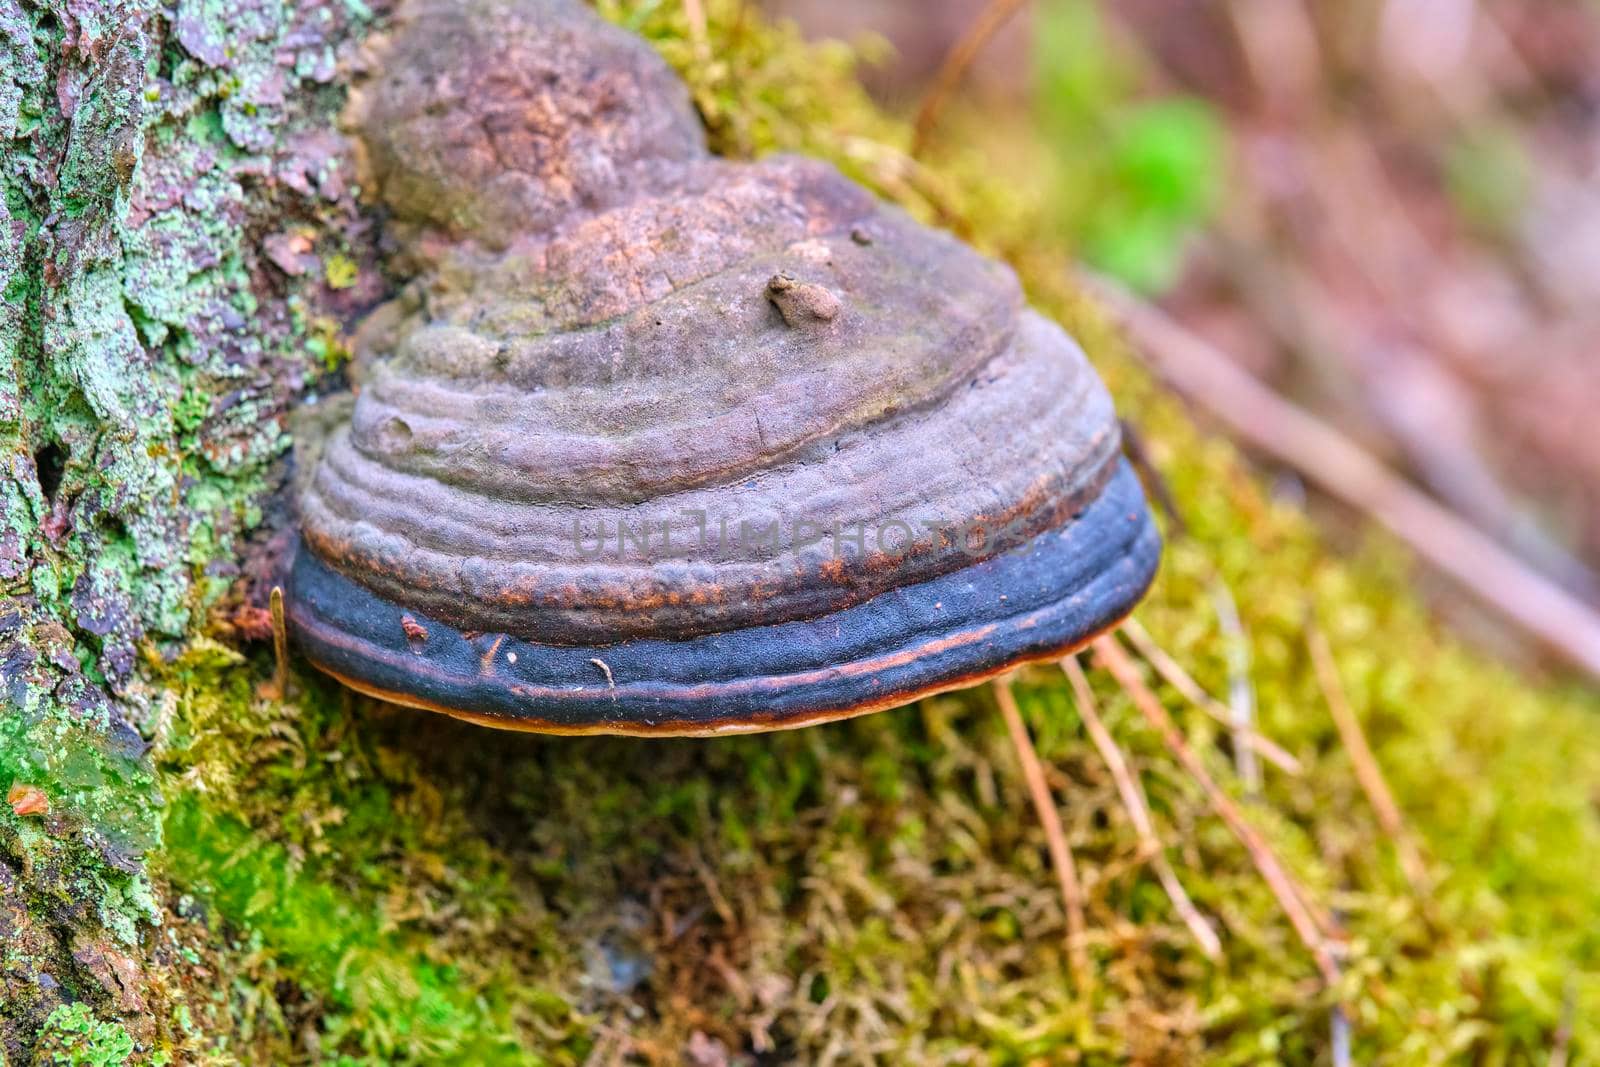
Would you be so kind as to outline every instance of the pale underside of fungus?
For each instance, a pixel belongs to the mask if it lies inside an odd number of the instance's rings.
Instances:
[[[704,733],[789,727],[893,706],[1074,649],[1126,616],[1153,578],[1161,547],[1138,484],[1122,459],[1112,402],[1074,341],[1026,306],[1011,271],[888,206],[819,161],[787,156],[738,163],[710,157],[684,86],[643,42],[602,22],[576,0],[424,0],[402,10],[349,114],[410,285],[360,329],[359,392],[329,409],[297,446],[301,538],[288,581],[289,632],[313,663],[363,692],[496,725],[553,732]]]

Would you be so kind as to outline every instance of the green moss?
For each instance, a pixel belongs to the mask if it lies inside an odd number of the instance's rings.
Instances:
[[[348,289],[356,283],[358,272],[357,266],[346,256],[336,254],[328,258],[324,268],[325,277],[328,285],[334,289]]]
[[[317,1024],[331,1046],[386,1061],[400,1048],[418,1059],[469,1058],[473,1062],[512,1062],[524,1058],[519,1034],[511,1023],[518,1007],[561,1018],[564,1003],[536,988],[464,981],[462,970],[415,939],[393,934],[372,910],[372,900],[350,895],[329,879],[304,876],[287,847],[237,821],[207,812],[191,797],[176,803],[167,820],[168,834],[183,841],[181,881],[262,946],[291,962],[294,979],[319,993],[321,1013]]]

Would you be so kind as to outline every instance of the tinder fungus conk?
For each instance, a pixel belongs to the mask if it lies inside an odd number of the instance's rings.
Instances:
[[[431,0],[404,9],[352,108],[367,171],[413,284],[360,329],[358,393],[299,443],[301,539],[289,581],[289,629],[312,663],[362,692],[499,726],[555,732],[708,733],[796,726],[893,706],[1071,650],[1126,616],[1150,583],[1161,548],[1137,482],[1121,459],[1111,399],[1070,337],[1025,306],[1012,272],[877,200],[821,162],[785,156],[748,164],[711,158],[684,88],[643,42],[601,22],[576,0]]]

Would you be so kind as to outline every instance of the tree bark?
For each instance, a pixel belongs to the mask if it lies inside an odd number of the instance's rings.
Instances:
[[[173,657],[240,573],[235,559],[275,480],[288,406],[333,366],[342,322],[374,301],[382,286],[334,118],[343,99],[339,77],[359,67],[358,42],[374,16],[360,1],[220,4],[182,0],[172,9],[132,0],[0,0],[0,290],[0,695],[0,784],[13,798],[0,812],[0,932],[11,963],[0,971],[0,1060],[26,1061],[51,1013],[80,1001],[148,1047],[164,1017],[145,971],[162,966],[153,931],[164,907],[150,886],[144,857],[161,842],[160,799],[148,752],[163,728],[163,698],[146,680],[145,664]]]

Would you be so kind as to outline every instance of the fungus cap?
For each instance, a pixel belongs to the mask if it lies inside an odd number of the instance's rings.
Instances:
[[[351,107],[366,161],[416,280],[360,331],[361,390],[299,443],[301,540],[288,581],[291,634],[313,663],[361,691],[495,725],[556,732],[701,733],[786,727],[888,707],[1071,650],[1127,615],[1152,580],[1161,547],[1136,480],[1120,458],[1118,426],[1109,397],[1075,342],[1026,306],[1011,271],[882,203],[823,163],[791,156],[738,164],[709,156],[682,87],[649,48],[568,0],[427,0],[401,12],[376,76]]]

